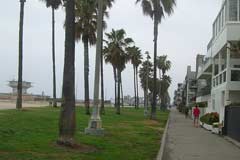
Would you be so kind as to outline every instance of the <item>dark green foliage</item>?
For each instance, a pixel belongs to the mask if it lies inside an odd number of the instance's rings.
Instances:
[[[62,4],[62,0],[40,0],[44,2],[45,2],[47,7],[50,7],[54,9],[58,9],[61,4]]]

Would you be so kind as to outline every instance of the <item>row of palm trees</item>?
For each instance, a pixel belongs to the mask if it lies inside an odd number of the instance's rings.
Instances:
[[[132,45],[134,40],[125,37],[126,33],[123,29],[117,30],[112,30],[112,32],[106,34],[107,39],[105,42],[105,46],[103,50],[103,39],[102,28],[98,28],[97,25],[101,22],[104,29],[107,25],[104,21],[104,16],[108,17],[107,8],[111,7],[114,0],[41,0],[45,2],[47,7],[51,7],[52,11],[52,49],[53,71],[53,92],[54,106],[56,106],[56,81],[55,66],[54,19],[54,12],[62,3],[65,8],[66,13],[65,28],[65,52],[62,93],[62,104],[59,125],[59,137],[58,144],[71,145],[73,141],[76,126],[75,109],[75,41],[82,41],[84,45],[84,71],[85,93],[85,99],[86,113],[89,114],[89,84],[88,79],[89,71],[88,46],[96,44],[96,33],[98,33],[102,40],[97,42],[101,44],[103,52],[100,57],[104,56],[105,62],[110,63],[113,67],[115,83],[115,92],[117,96],[116,106],[117,112],[115,113],[120,114],[120,86],[122,81],[121,74],[125,67],[126,63],[130,60],[133,65],[134,71],[134,85],[136,98],[138,95],[138,66],[140,65],[142,57],[140,49]],[[151,119],[156,119],[156,109],[157,93],[168,87],[163,87],[160,83],[166,80],[171,80],[163,73],[165,73],[162,68],[162,79],[157,80],[157,48],[158,26],[165,14],[169,15],[173,12],[173,8],[175,4],[175,0],[137,0],[136,3],[141,3],[142,5],[144,15],[150,16],[154,22],[154,48],[153,69],[148,68],[147,72],[153,70],[153,77],[149,77],[149,85],[148,89],[153,93],[152,96]],[[19,64],[18,89],[17,108],[21,108],[22,68],[22,48],[23,26],[23,17],[25,0],[20,0],[21,7],[20,10],[19,49]],[[135,107],[138,108],[138,98],[137,98]],[[99,14],[103,16],[99,19]]]
[[[156,90],[157,95],[159,102],[160,100],[160,108],[161,110],[165,110],[167,106],[166,106],[168,101],[167,99],[169,96],[168,89],[171,83],[171,79],[170,76],[166,75],[166,73],[171,67],[171,63],[168,59],[167,61],[167,56],[165,55],[157,57],[157,67],[159,70],[159,77],[157,78],[156,89],[154,85],[153,70],[154,70],[153,65],[151,61],[148,60],[151,59],[148,52],[146,52],[147,56],[147,60],[144,61],[139,71],[139,75],[141,84],[142,89],[143,87],[144,95],[144,106],[147,107],[148,107],[148,103],[149,99],[152,105],[153,101],[153,93],[155,88]],[[150,94],[149,92],[150,90]],[[150,100],[149,98],[150,96]]]

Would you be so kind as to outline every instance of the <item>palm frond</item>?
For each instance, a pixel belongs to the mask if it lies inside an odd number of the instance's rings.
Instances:
[[[161,0],[161,2],[165,12],[169,15],[171,15],[173,13],[173,9],[176,4],[176,0]]]

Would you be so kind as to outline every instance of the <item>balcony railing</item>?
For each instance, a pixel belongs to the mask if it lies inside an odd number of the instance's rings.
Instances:
[[[200,97],[198,96],[203,96],[211,94],[211,85],[207,85],[207,86],[201,89],[197,92],[197,96]]]

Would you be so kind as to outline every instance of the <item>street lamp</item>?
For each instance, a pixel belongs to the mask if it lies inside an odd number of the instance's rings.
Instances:
[[[97,37],[96,52],[95,71],[94,90],[94,100],[93,109],[91,117],[89,121],[88,127],[85,129],[85,133],[87,134],[94,135],[102,135],[104,134],[104,130],[102,127],[102,123],[100,115],[100,110],[99,103],[100,105],[99,96],[99,89],[100,69],[100,65],[102,50],[102,38],[103,18],[103,0],[98,0],[98,9],[97,28]]]

